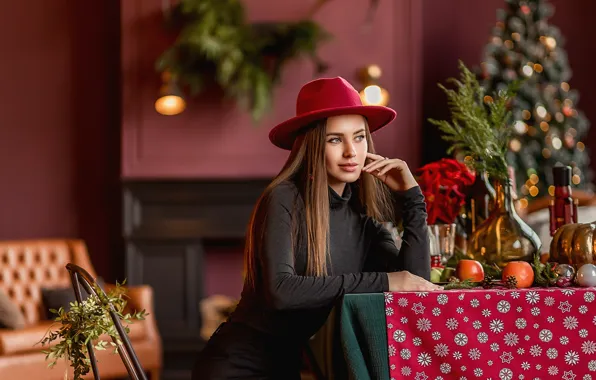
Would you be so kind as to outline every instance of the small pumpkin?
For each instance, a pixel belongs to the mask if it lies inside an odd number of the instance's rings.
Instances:
[[[549,261],[564,264],[570,264],[575,266],[576,268],[584,264],[596,264],[596,221],[591,223],[581,223],[567,224],[560,227],[555,233],[551,242],[550,251],[550,256]]]

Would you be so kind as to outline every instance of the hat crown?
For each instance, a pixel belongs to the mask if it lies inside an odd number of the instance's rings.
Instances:
[[[296,116],[308,113],[328,109],[332,109],[357,106],[362,106],[362,102],[358,93],[349,82],[339,76],[332,78],[323,78],[314,80],[304,85],[298,94],[296,106]]]

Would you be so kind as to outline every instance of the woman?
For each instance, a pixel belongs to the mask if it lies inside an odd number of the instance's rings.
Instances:
[[[193,372],[193,379],[300,379],[301,351],[308,340],[324,323],[333,306],[344,294],[392,291],[432,291],[440,288],[429,282],[430,263],[426,227],[426,214],[423,196],[406,163],[398,159],[389,159],[375,154],[370,133],[386,125],[396,117],[395,111],[385,107],[363,106],[357,91],[343,78],[322,78],[308,83],[300,91],[297,102],[297,116],[275,127],[270,133],[270,139],[274,145],[291,151],[286,164],[258,200],[248,227],[245,252],[245,283],[240,302],[228,321],[220,326],[202,352]],[[380,222],[393,220],[393,199],[400,202],[404,231],[402,249],[398,250],[391,235]]]

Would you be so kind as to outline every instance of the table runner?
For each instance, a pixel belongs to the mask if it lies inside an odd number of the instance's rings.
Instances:
[[[519,379],[596,380],[596,288],[532,288],[516,290],[476,289],[433,292],[419,292],[385,293],[385,305],[390,377],[394,379],[411,378],[417,380],[477,379],[510,380]]]

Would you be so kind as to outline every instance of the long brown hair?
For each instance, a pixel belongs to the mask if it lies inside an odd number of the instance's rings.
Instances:
[[[264,202],[274,188],[286,181],[294,182],[303,198],[306,223],[307,261],[306,276],[326,276],[329,251],[329,193],[326,167],[325,163],[326,119],[315,122],[306,128],[296,139],[289,156],[281,171],[266,188],[256,203],[247,228],[244,257],[246,283],[254,287],[257,276],[259,260],[257,256],[261,247],[263,229],[258,224],[263,223],[261,209],[266,206]],[[358,201],[367,215],[379,221],[395,222],[392,202],[389,190],[379,179],[363,173],[357,181],[358,193]],[[375,153],[373,142],[367,125],[365,127],[369,153]],[[298,221],[293,219],[292,239],[295,247],[297,241]]]

